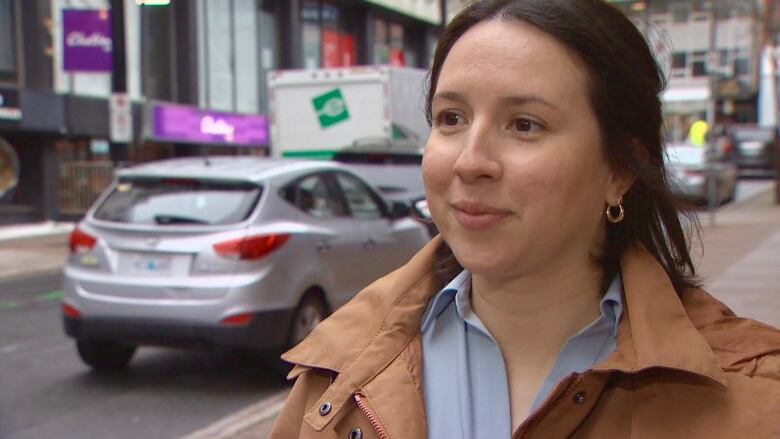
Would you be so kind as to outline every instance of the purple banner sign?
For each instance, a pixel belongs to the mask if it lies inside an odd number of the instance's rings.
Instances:
[[[112,44],[111,15],[109,10],[103,9],[92,10],[82,9],[63,9],[63,70],[68,71],[101,72],[112,72]]]
[[[266,116],[240,114],[209,111],[187,106],[162,104],[156,104],[153,108],[153,134],[156,139],[198,143],[212,143],[257,146],[268,144],[268,120]]]

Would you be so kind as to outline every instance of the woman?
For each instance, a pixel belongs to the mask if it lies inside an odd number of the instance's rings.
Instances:
[[[697,286],[694,269],[664,169],[659,94],[665,84],[643,37],[619,11],[602,0],[496,0],[475,2],[453,20],[442,35],[431,71],[427,113],[433,129],[424,150],[423,173],[429,207],[440,234],[407,265],[372,284],[283,357],[295,365],[289,377],[298,380],[276,424],[272,438],[364,437],[396,438],[591,437],[780,437],[780,331],[736,316]]]

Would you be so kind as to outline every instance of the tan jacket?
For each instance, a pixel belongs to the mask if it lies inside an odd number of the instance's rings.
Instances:
[[[635,248],[625,254],[620,263],[625,292],[625,311],[619,326],[617,348],[607,359],[582,374],[574,374],[560,382],[541,406],[514,433],[515,438],[780,438],[780,330],[754,321],[738,318],[726,307],[700,288],[686,291],[680,300],[661,266],[647,252]],[[320,324],[310,336],[282,357],[295,365],[288,378],[297,380],[270,436],[274,439],[311,438],[377,438],[414,439],[426,437],[426,421],[422,388],[420,320],[429,299],[439,290],[431,272],[440,238],[435,239],[406,265],[369,286],[346,305]]]

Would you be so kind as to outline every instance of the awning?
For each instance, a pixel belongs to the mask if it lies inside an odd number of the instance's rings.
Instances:
[[[708,87],[677,87],[673,88],[670,88],[664,91],[663,98],[664,103],[691,102],[705,102],[710,99],[710,91]]]

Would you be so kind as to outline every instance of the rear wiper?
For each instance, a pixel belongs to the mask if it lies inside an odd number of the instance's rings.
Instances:
[[[154,219],[157,224],[165,225],[170,224],[208,224],[208,222],[200,219],[189,217],[169,215],[155,215]]]

